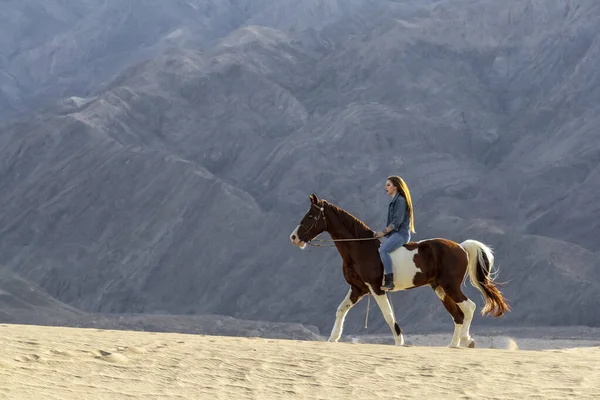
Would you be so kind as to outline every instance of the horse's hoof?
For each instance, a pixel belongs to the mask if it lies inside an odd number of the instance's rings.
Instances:
[[[468,348],[475,348],[475,341],[473,340],[472,339],[468,346]]]

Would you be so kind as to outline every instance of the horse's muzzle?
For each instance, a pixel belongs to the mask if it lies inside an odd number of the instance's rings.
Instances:
[[[306,247],[306,243],[299,239],[298,230],[299,226],[291,233],[290,237],[290,241],[295,245],[302,249],[303,249]]]

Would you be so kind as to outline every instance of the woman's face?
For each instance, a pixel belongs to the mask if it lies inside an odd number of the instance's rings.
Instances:
[[[394,186],[390,180],[387,180],[385,186],[386,193],[391,196],[394,196],[396,193],[398,189]]]

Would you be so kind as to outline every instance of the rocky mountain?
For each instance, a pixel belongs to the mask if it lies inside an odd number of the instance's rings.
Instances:
[[[337,20],[357,7],[364,6],[365,0],[335,1],[310,0],[300,3],[289,0],[275,2],[262,0],[174,0],[166,2],[158,0],[138,0],[131,2],[108,0],[101,2],[68,0],[32,1],[8,0],[0,11],[0,23],[6,32],[0,40],[0,115],[26,111],[33,106],[42,106],[53,99],[74,96],[85,97],[103,90],[124,69],[144,60],[152,59],[170,48],[190,47],[198,50],[211,48],[215,42],[235,29],[248,24],[257,24],[290,30],[301,30],[320,27]]]
[[[70,319],[77,318],[84,314],[76,309],[58,301],[50,296],[37,286],[3,269],[0,269],[0,321],[4,323],[35,323],[44,325],[51,324],[58,320],[64,321]]]
[[[0,261],[8,270],[35,283],[61,301],[88,312],[123,313],[221,314],[243,319],[307,323],[327,332],[346,290],[338,254],[334,249],[311,248],[301,253],[287,239],[307,208],[312,191],[354,214],[376,230],[384,226],[387,201],[382,187],[388,174],[401,174],[412,189],[418,240],[439,235],[454,240],[479,239],[493,246],[512,312],[500,321],[476,317],[476,325],[600,325],[597,235],[600,139],[597,132],[600,77],[594,65],[600,60],[600,7],[593,1],[546,2],[541,0],[375,1],[232,1],[108,2],[99,5],[80,1],[75,8],[66,1],[44,2],[58,23],[14,1],[0,19],[9,21],[10,39],[2,42],[1,104],[5,117],[0,130]],[[450,318],[430,289],[393,294],[396,313],[405,330],[450,326]],[[349,313],[346,333],[362,330],[364,301]],[[387,332],[387,326],[378,311],[370,316],[369,332]],[[467,286],[466,292],[482,307],[477,293]],[[13,15],[30,22],[31,33]]]

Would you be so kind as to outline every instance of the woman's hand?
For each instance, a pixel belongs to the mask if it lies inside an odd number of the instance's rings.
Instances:
[[[380,238],[385,236],[385,232],[376,232],[375,234],[375,238]]]

